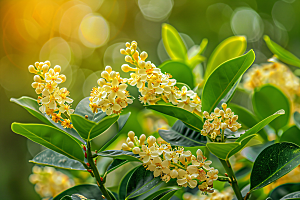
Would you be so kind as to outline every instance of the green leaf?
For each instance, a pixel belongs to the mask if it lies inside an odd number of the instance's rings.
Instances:
[[[298,58],[294,55],[276,43],[271,40],[266,34],[264,37],[264,39],[268,47],[273,54],[281,61],[294,66],[300,67],[300,59]]]
[[[126,199],[131,199],[135,197],[139,196],[153,189],[163,182],[160,177],[158,177],[154,178],[153,174],[154,173],[150,171],[145,169],[143,165],[142,165],[137,168],[136,169],[130,177],[128,181],[127,190],[127,195]]]
[[[295,125],[300,129],[300,113],[296,111],[295,113],[294,111],[293,117]]]
[[[60,199],[63,200],[95,200],[93,199],[88,199],[82,195],[78,194],[74,194],[70,196],[68,195],[67,195]]]
[[[198,54],[200,55],[201,54],[205,51],[206,48],[208,43],[208,40],[209,39],[206,38],[202,39],[202,40],[199,46],[199,50]]]
[[[286,183],[288,184],[283,184],[279,186],[272,190],[269,196],[273,199],[276,200],[276,199],[280,199],[285,196],[291,193],[298,192],[299,192],[300,184],[300,183]]]
[[[127,189],[129,180],[132,175],[138,167],[136,167],[134,168],[125,175],[121,181],[120,185],[119,186],[119,190],[118,188],[119,194],[118,192],[119,196],[119,199],[121,200],[126,198],[127,196]]]
[[[222,104],[224,103],[228,104],[230,102],[233,97],[235,93],[242,78],[242,75],[234,85],[228,92],[220,102],[219,102],[217,107],[221,108]]]
[[[119,159],[114,159],[113,161],[107,169],[107,174],[117,169],[127,163],[131,161]]]
[[[298,127],[294,125],[289,127],[283,132],[283,133],[280,138],[280,142],[290,142],[296,144],[300,146],[300,131]]]
[[[243,36],[233,36],[226,39],[217,46],[211,55],[208,61],[208,62],[204,77],[204,80],[207,80],[210,75],[219,65],[228,60],[237,57],[241,55],[245,52],[247,46],[247,42],[245,37]]]
[[[100,190],[97,185],[93,184],[81,184],[83,185],[78,185],[68,189],[59,194],[52,199],[55,200],[59,200],[65,196],[68,195],[79,194],[84,196],[89,199],[102,200],[103,200],[101,191]]]
[[[159,130],[159,134],[164,140],[172,145],[176,146],[191,147],[198,146],[202,146],[206,144],[206,137],[201,135],[200,133],[190,129],[181,121],[177,120],[171,129],[167,130],[161,129]]]
[[[65,169],[72,170],[81,170],[86,171],[85,167],[82,164],[82,163],[76,160],[71,159],[66,156],[63,155],[49,149],[47,149],[37,154],[32,160],[28,161],[39,165],[53,166],[52,167]]]
[[[238,115],[238,122],[241,123],[242,127],[242,129],[248,129],[252,127],[258,123],[259,121],[257,117],[249,110],[245,108],[235,104],[230,104],[227,106],[231,108],[231,110],[236,114],[234,115]],[[263,129],[262,129],[257,133],[266,141],[268,141],[268,136],[265,130]]]
[[[154,200],[162,198],[164,196],[169,193],[169,192],[174,190],[174,189],[172,189],[167,187],[165,188],[159,189],[159,190],[155,192],[144,198],[144,200]],[[175,193],[177,190],[175,189]]]
[[[255,161],[257,157],[260,153],[261,152],[267,147],[275,143],[273,142],[275,141],[270,141],[263,144],[249,147],[247,147],[241,151],[241,154],[250,161],[252,162],[256,162]]]
[[[149,105],[145,107],[150,109],[155,110],[162,113],[176,118],[180,120],[184,123],[190,128],[199,132],[200,132],[203,126],[203,123],[202,118],[201,118],[197,115],[179,107],[171,105]]]
[[[100,109],[97,113],[93,113],[89,105],[90,101],[89,102],[89,97],[85,97],[87,98],[82,99],[78,104],[75,109],[74,115],[75,114],[79,115],[85,118],[87,116],[88,116],[88,120],[92,121],[97,123],[98,122],[103,119],[103,118],[107,116],[105,112],[102,112]]]
[[[270,146],[263,150],[259,155],[255,161],[252,171],[250,179],[251,191],[256,190],[262,188],[271,183],[275,181],[289,172],[299,165],[300,160],[300,148],[296,144],[290,143],[282,142],[284,143],[277,143]]]
[[[176,190],[171,190],[169,191],[161,197],[153,199],[156,200],[168,200],[178,191]]]
[[[131,114],[131,112],[126,113],[128,114],[120,115],[120,116],[117,122],[118,122],[118,132],[112,132],[114,133],[110,134],[110,137],[106,139],[106,141],[104,145],[104,146],[101,147],[99,151],[103,151],[104,150],[112,143],[117,139],[122,132],[121,131],[125,125],[128,119]]]
[[[185,61],[187,60],[187,50],[182,39],[176,29],[172,26],[168,24],[163,24],[162,27],[162,38],[164,46],[168,54],[172,60],[176,60]]]
[[[39,110],[39,106],[36,100],[32,98],[24,96],[18,99],[12,98],[11,97],[10,101],[15,103],[23,107],[24,108],[31,114],[46,124],[49,125],[56,127],[66,132],[76,139],[79,144],[82,144],[83,141],[76,131],[73,129],[67,129],[62,127],[60,123],[56,123],[47,115],[43,113]]]
[[[129,151],[117,150],[108,150],[106,151],[98,152],[97,155],[104,157],[108,157],[116,159],[126,160],[131,161],[136,161],[141,162],[143,161],[139,160],[139,155],[137,154],[135,154]]]
[[[204,85],[202,93],[202,110],[210,113],[226,95],[234,85],[244,73],[251,65],[255,59],[255,55],[252,49],[248,53],[242,56],[235,58],[223,63],[211,73]]]
[[[168,73],[172,75],[172,78],[176,79],[178,83],[179,82],[186,83],[190,88],[194,88],[194,79],[192,70],[184,63],[176,61],[166,61],[159,66],[160,69],[161,67],[161,71],[164,72]]]
[[[279,117],[272,122],[271,121],[270,126],[274,128],[277,131],[282,128],[286,125],[288,124],[290,116],[290,105],[289,100],[283,93],[280,89],[272,85],[268,84],[266,84],[259,88],[255,89],[252,100],[254,110],[256,115],[261,119],[265,118],[270,115],[279,110],[282,109],[285,111],[285,115]]]
[[[279,200],[295,199],[299,199],[298,200],[300,199],[300,191],[296,191],[298,192],[289,193],[291,194],[286,195]]]
[[[74,127],[78,132],[81,137],[86,140],[89,141],[98,136],[105,131],[117,121],[119,117],[119,115],[114,115],[108,116],[104,118],[97,123],[93,121],[91,121],[87,119],[86,118],[76,114],[71,114],[70,116]]]
[[[72,159],[78,160],[83,162],[84,160],[84,155],[81,147],[74,138],[57,128],[48,125],[38,124],[29,124],[13,123],[11,127],[14,132],[16,133],[24,136],[35,142],[55,151],[64,155]]]
[[[103,157],[102,159],[101,157],[97,163],[97,168],[101,177],[103,177],[105,175],[108,168],[113,161],[113,159],[108,157]]]

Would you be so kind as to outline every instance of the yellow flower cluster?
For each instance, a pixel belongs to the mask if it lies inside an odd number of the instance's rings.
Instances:
[[[300,79],[296,76],[293,73],[287,66],[281,63],[267,63],[269,64],[264,64],[256,66],[252,68],[245,74],[244,83],[245,84],[243,84],[246,89],[253,90],[254,88],[262,86],[264,84],[269,83],[273,84],[277,86],[288,96],[291,101],[295,101],[297,97],[300,97]],[[300,111],[300,107],[299,103],[295,102],[298,105],[295,105],[295,110],[296,110]]]
[[[208,195],[204,195],[200,192],[197,193],[193,195],[194,194],[188,193],[184,193],[183,196],[183,200],[232,200],[233,198],[233,193],[232,189],[227,189],[221,192],[215,191],[211,194]]]
[[[30,73],[36,74],[34,77],[34,82],[32,83],[32,87],[35,88],[35,92],[39,95],[38,99],[38,103],[41,105],[39,109],[42,113],[46,113],[47,115],[51,116],[53,121],[57,123],[60,122],[64,128],[74,128],[69,119],[63,119],[61,114],[69,115],[74,112],[70,104],[74,101],[69,97],[69,91],[65,88],[59,88],[57,85],[66,81],[66,76],[60,73],[61,67],[57,65],[53,68],[49,68],[51,67],[50,61],[46,61],[44,62],[36,62],[35,65],[29,65],[28,69]]]
[[[90,106],[93,112],[93,113],[97,113],[99,108],[108,115],[121,113],[122,109],[134,102],[126,89],[127,87],[127,79],[121,78],[119,72],[114,72],[110,66],[106,66],[105,70],[101,74],[101,78],[97,82],[99,86],[92,89],[89,100],[90,100]]]
[[[217,136],[221,134],[221,130],[223,131],[227,128],[232,131],[234,132],[241,128],[241,124],[237,123],[238,116],[233,113],[230,108],[227,108],[227,104],[223,102],[222,106],[222,110],[218,108],[213,109],[215,111],[210,114],[206,111],[203,112],[203,114],[206,119],[206,120],[201,131],[202,136],[206,136],[209,135],[214,141]]]
[[[199,190],[210,193],[214,191],[213,186],[213,181],[218,179],[218,170],[210,167],[211,161],[205,160],[207,159],[199,148],[197,151],[197,155],[195,156],[189,151],[184,151],[184,148],[178,148],[172,149],[171,145],[163,141],[163,142],[158,143],[155,137],[149,135],[146,141],[146,136],[142,134],[139,139],[137,137],[133,131],[128,132],[128,137],[125,143],[122,144],[122,150],[127,151],[131,151],[135,154],[138,154],[146,169],[152,171],[155,177],[160,176],[163,181],[168,182],[171,178],[176,179],[179,186],[186,187],[194,188],[198,186]],[[147,140],[147,144],[143,144],[146,142]]]
[[[45,200],[55,196],[61,192],[75,185],[73,180],[71,179],[66,175],[59,171],[55,170],[55,168],[49,167],[43,167],[43,168],[36,166],[34,166],[32,170],[33,174],[30,175],[29,179],[32,184],[35,184],[35,189],[38,194]]]
[[[144,51],[140,53],[136,50],[137,48],[137,42],[134,41],[130,44],[128,41],[126,44],[126,49],[120,49],[121,54],[125,55],[125,60],[136,67],[131,67],[127,64],[122,64],[122,70],[125,72],[132,72],[127,82],[132,86],[136,86],[141,94],[139,98],[140,101],[145,104],[154,104],[161,99],[168,103],[171,103],[178,106],[191,112],[201,112],[201,101],[198,95],[192,90],[188,90],[186,86],[184,86],[180,89],[176,85],[176,79],[172,79],[172,75],[166,73],[162,73],[160,69],[155,66],[151,61],[146,61],[148,54]]]

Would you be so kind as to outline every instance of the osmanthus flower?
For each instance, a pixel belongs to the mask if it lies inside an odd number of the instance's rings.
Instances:
[[[234,114],[230,108],[227,108],[227,104],[223,102],[221,111],[218,107],[213,110],[215,111],[210,114],[204,110],[203,114],[206,120],[205,120],[201,134],[204,136],[208,136],[215,140],[217,136],[221,134],[226,128],[234,132],[241,128],[241,124],[237,122],[238,118],[238,116]]]
[[[60,122],[64,128],[74,128],[69,119],[63,119],[62,114],[67,117],[75,111],[71,107],[72,99],[68,97],[70,92],[65,88],[59,88],[58,85],[66,81],[66,76],[60,73],[61,67],[57,65],[53,68],[49,68],[52,66],[49,60],[44,62],[36,62],[35,65],[30,65],[28,68],[29,72],[36,74],[34,77],[34,82],[32,83],[32,87],[35,88],[35,92],[39,95],[37,101],[40,105],[39,110],[43,113],[45,113],[51,117],[53,121],[57,123]]]
[[[200,149],[197,150],[197,155],[192,155],[191,151],[185,151],[183,147],[178,147],[172,148],[170,144],[164,141],[160,142],[157,142],[156,138],[150,135],[146,140],[146,136],[143,134],[138,138],[133,131],[130,131],[127,138],[125,143],[122,144],[122,150],[127,151],[131,151],[135,154],[138,154],[140,158],[143,162],[145,169],[153,172],[154,177],[158,177],[160,176],[163,181],[167,182],[171,179],[176,179],[178,186],[194,188],[198,186],[199,189],[204,192],[213,192],[213,181],[218,179],[218,170],[214,169],[215,168],[209,166],[212,162],[207,160]]]
[[[158,68],[150,61],[146,61],[148,55],[145,51],[141,52],[141,53],[137,51],[137,42],[134,41],[130,43],[128,42],[124,45],[126,45],[126,49],[120,49],[121,54],[125,55],[125,61],[135,66],[133,68],[127,64],[122,65],[121,69],[125,72],[131,72],[128,81],[129,84],[138,88],[141,95],[139,99],[143,104],[147,104],[151,105],[156,104],[159,100],[163,100],[167,103],[171,103],[178,106],[191,112],[201,112],[201,101],[198,95],[193,91],[184,86],[180,89],[176,86],[177,80],[173,79],[171,74],[161,72],[160,68]]]
[[[108,115],[115,114],[120,114],[123,108],[127,107],[129,104],[133,103],[133,98],[128,94],[130,93],[126,90],[127,86],[127,79],[121,78],[119,73],[112,70],[111,66],[106,66],[105,70],[101,73],[101,77],[97,82],[99,86],[93,88],[90,94],[90,106],[93,112],[93,113],[97,113],[99,109],[100,109]]]

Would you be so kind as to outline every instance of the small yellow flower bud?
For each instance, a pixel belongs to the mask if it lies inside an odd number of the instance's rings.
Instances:
[[[28,68],[29,72],[32,73],[36,73],[37,71],[37,69],[36,71],[33,65],[30,65]]]
[[[126,52],[127,54],[131,54],[131,49],[130,48],[126,48]]]
[[[220,110],[217,106],[214,110],[214,114],[215,112],[216,114],[220,112]]]
[[[226,103],[222,103],[222,107],[224,111],[226,110],[227,106],[227,104]]]
[[[39,62],[35,62],[35,67],[38,68],[39,68]]]
[[[137,46],[137,42],[136,41],[132,41],[131,44],[131,48],[135,50],[136,50]]]
[[[132,60],[131,56],[127,55],[126,57],[125,55],[125,61],[128,62],[132,62]]]
[[[135,134],[133,131],[129,131],[128,134],[128,136],[131,140],[133,143]]]
[[[41,67],[45,64],[42,62],[40,62],[38,68],[41,69],[43,68]]]
[[[238,121],[238,115],[234,115],[232,118],[232,120],[236,121],[237,119]]]
[[[224,130],[227,128],[227,124],[225,123],[221,123],[221,129]]]
[[[208,118],[209,117],[209,113],[206,111],[204,111],[203,114],[205,118]]]
[[[48,65],[50,68],[51,64],[50,61],[45,61],[44,64]]]
[[[135,50],[133,49],[131,49],[130,53],[131,51],[131,54],[134,54]]]
[[[100,78],[100,80],[99,78],[97,82],[100,87],[104,86],[105,84],[106,86],[106,81],[102,78]]]
[[[126,143],[123,143],[122,146],[122,150],[125,151],[131,150]]]
[[[112,71],[112,70],[111,66],[107,66],[105,67],[105,71],[107,71],[109,73],[113,72]]]
[[[145,68],[145,64],[146,65],[144,61],[142,60],[140,60],[138,64],[140,68]]]
[[[54,71],[60,73],[61,69],[62,68],[58,65],[57,64],[54,68]]]
[[[129,143],[128,141],[128,145],[131,149],[132,148],[134,147],[134,143],[130,141]]]
[[[142,134],[139,139],[140,141],[140,145],[143,145],[146,139],[146,136],[143,134]]]
[[[147,52],[143,51],[140,55],[141,60],[145,61],[146,60],[148,56]]]
[[[61,79],[62,79],[62,83],[66,81],[66,76],[62,74],[58,77]]]
[[[37,82],[34,82],[30,85],[34,88],[37,88],[38,84]]]
[[[34,81],[37,82],[41,82],[41,77],[39,75],[35,75],[34,77]]]
[[[139,58],[139,53],[136,51],[132,56],[135,61],[138,62]]]
[[[42,68],[42,69],[44,73],[48,72],[49,66],[46,64],[44,64]]]
[[[134,147],[132,150],[133,153],[135,154],[139,154],[140,152],[140,148],[138,147]]]
[[[170,173],[171,178],[177,178],[178,177],[178,173],[177,170],[173,169]]]
[[[41,171],[42,171],[40,167],[36,166],[35,165],[32,169],[32,172],[35,174],[41,173]]]
[[[156,138],[153,136],[149,136],[147,139],[148,146],[150,147],[156,142]]]
[[[36,88],[35,92],[38,94],[41,94],[43,90],[40,88]]]
[[[135,71],[137,69],[135,68],[130,67],[128,64],[123,64],[121,67],[122,71],[127,72],[131,71]]]
[[[225,113],[223,110],[220,110],[219,115],[220,113],[220,116],[224,117]]]
[[[117,75],[115,71],[111,71],[109,75],[111,79],[114,79]]]
[[[103,71],[101,74],[101,77],[105,78],[108,82],[109,81],[109,77],[110,79],[109,74],[107,71]]]
[[[125,45],[127,45],[125,46],[129,48],[130,47],[130,43],[128,42],[127,41]]]
[[[120,53],[124,55],[127,55],[127,51],[126,53],[125,49],[120,49]]]
[[[229,108],[226,109],[226,114],[227,114],[231,113],[231,109]]]

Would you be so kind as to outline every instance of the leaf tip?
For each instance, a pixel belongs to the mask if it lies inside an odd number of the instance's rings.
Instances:
[[[266,42],[270,40],[269,36],[265,35],[264,36],[263,38]]]
[[[278,111],[274,114],[281,114],[281,115],[285,114],[285,110],[282,109]]]

